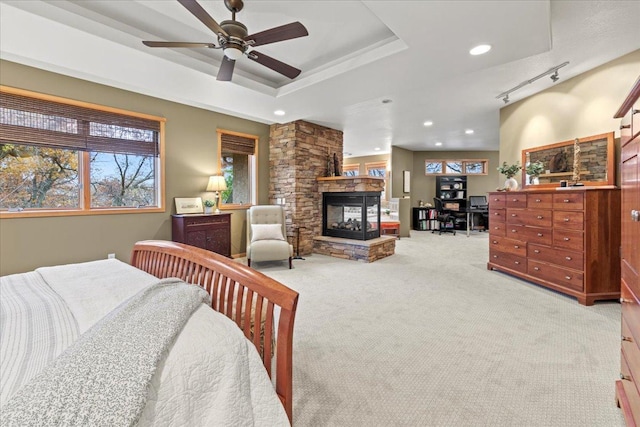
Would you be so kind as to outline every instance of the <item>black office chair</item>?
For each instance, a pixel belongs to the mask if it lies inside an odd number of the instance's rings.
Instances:
[[[455,236],[456,232],[455,227],[455,217],[452,212],[443,208],[442,200],[438,198],[434,198],[434,206],[436,210],[437,214],[436,219],[438,222],[439,230],[431,230],[433,234],[435,231],[439,231],[439,235],[445,232],[451,232]]]

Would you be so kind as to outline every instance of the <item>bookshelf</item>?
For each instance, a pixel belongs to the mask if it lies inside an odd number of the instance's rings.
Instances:
[[[412,224],[413,230],[422,231],[427,231],[437,229],[437,219],[436,221],[437,212],[434,208],[426,207],[414,207],[412,211]]]

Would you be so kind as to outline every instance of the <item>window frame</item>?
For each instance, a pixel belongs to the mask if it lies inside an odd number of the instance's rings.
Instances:
[[[351,164],[347,164],[343,165],[342,172],[343,172],[343,176],[347,176],[346,172],[355,172],[355,175],[351,175],[351,177],[356,177],[360,176],[359,174],[360,168],[360,164],[358,163],[355,163]]]
[[[67,208],[57,209],[48,208],[36,209],[27,209],[19,211],[0,210],[0,219],[9,218],[48,217],[97,215],[166,212],[165,187],[165,128],[166,118],[101,105],[12,87],[0,85],[0,92],[46,101],[54,102],[104,112],[156,121],[159,125],[158,136],[158,153],[155,168],[157,206],[136,208],[130,207],[91,207],[90,168],[89,151],[78,151],[78,180],[81,188],[79,192],[79,207],[71,209]],[[17,142],[16,145],[24,145]]]
[[[222,173],[222,135],[224,134],[242,137],[252,139],[254,140],[254,155],[249,155],[249,171],[250,195],[251,199],[249,203],[223,203],[221,199],[218,205],[220,210],[232,210],[247,209],[257,204],[257,193],[259,184],[258,179],[259,175],[258,170],[259,140],[259,136],[255,135],[218,128],[216,131],[217,133],[217,165],[219,173]]]
[[[425,176],[460,176],[469,175],[473,176],[480,175],[488,175],[489,165],[489,159],[425,159],[424,168]],[[470,173],[466,171],[467,163],[480,163],[483,165],[483,169],[481,173]],[[455,163],[461,163],[461,173],[447,173],[447,164],[452,164]],[[427,171],[427,164],[440,164],[442,172],[438,173],[431,173]]]

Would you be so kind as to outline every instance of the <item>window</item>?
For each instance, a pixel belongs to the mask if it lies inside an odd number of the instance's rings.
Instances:
[[[0,172],[3,178],[0,182],[0,212],[3,217],[24,216],[75,215],[80,214],[164,211],[163,189],[163,159],[162,154],[164,119],[6,87],[0,87]]]
[[[359,176],[359,164],[351,164],[347,165],[343,165],[343,175],[346,177],[354,177]]]
[[[453,160],[445,159],[436,159],[438,160],[430,159],[425,161],[425,175],[486,175],[488,170],[488,160],[484,159],[457,159]]]
[[[249,206],[257,203],[257,172],[258,136],[251,135],[222,130],[218,130],[218,144],[220,164],[220,170],[225,178],[227,189],[221,193],[220,207],[234,207]]]
[[[366,163],[365,168],[368,176],[383,178],[386,178],[387,162],[375,162],[373,163]]]

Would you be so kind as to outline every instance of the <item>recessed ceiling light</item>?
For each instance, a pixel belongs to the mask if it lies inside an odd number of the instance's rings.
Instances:
[[[437,142],[436,141],[435,146],[442,146],[443,143],[441,142]]]
[[[471,129],[467,129],[466,131],[465,129],[465,134],[473,134],[474,132],[475,131]]]
[[[374,147],[374,151],[379,151],[382,149],[380,147],[376,147],[375,149]]]
[[[431,121],[426,121],[422,124],[427,127],[429,126],[432,126],[433,124],[433,122]]]
[[[285,111],[283,110],[275,110],[274,113],[274,115],[280,116],[284,116],[285,115]]]
[[[480,55],[486,53],[491,50],[491,45],[486,44],[482,44],[475,47],[468,52],[472,55]]]

